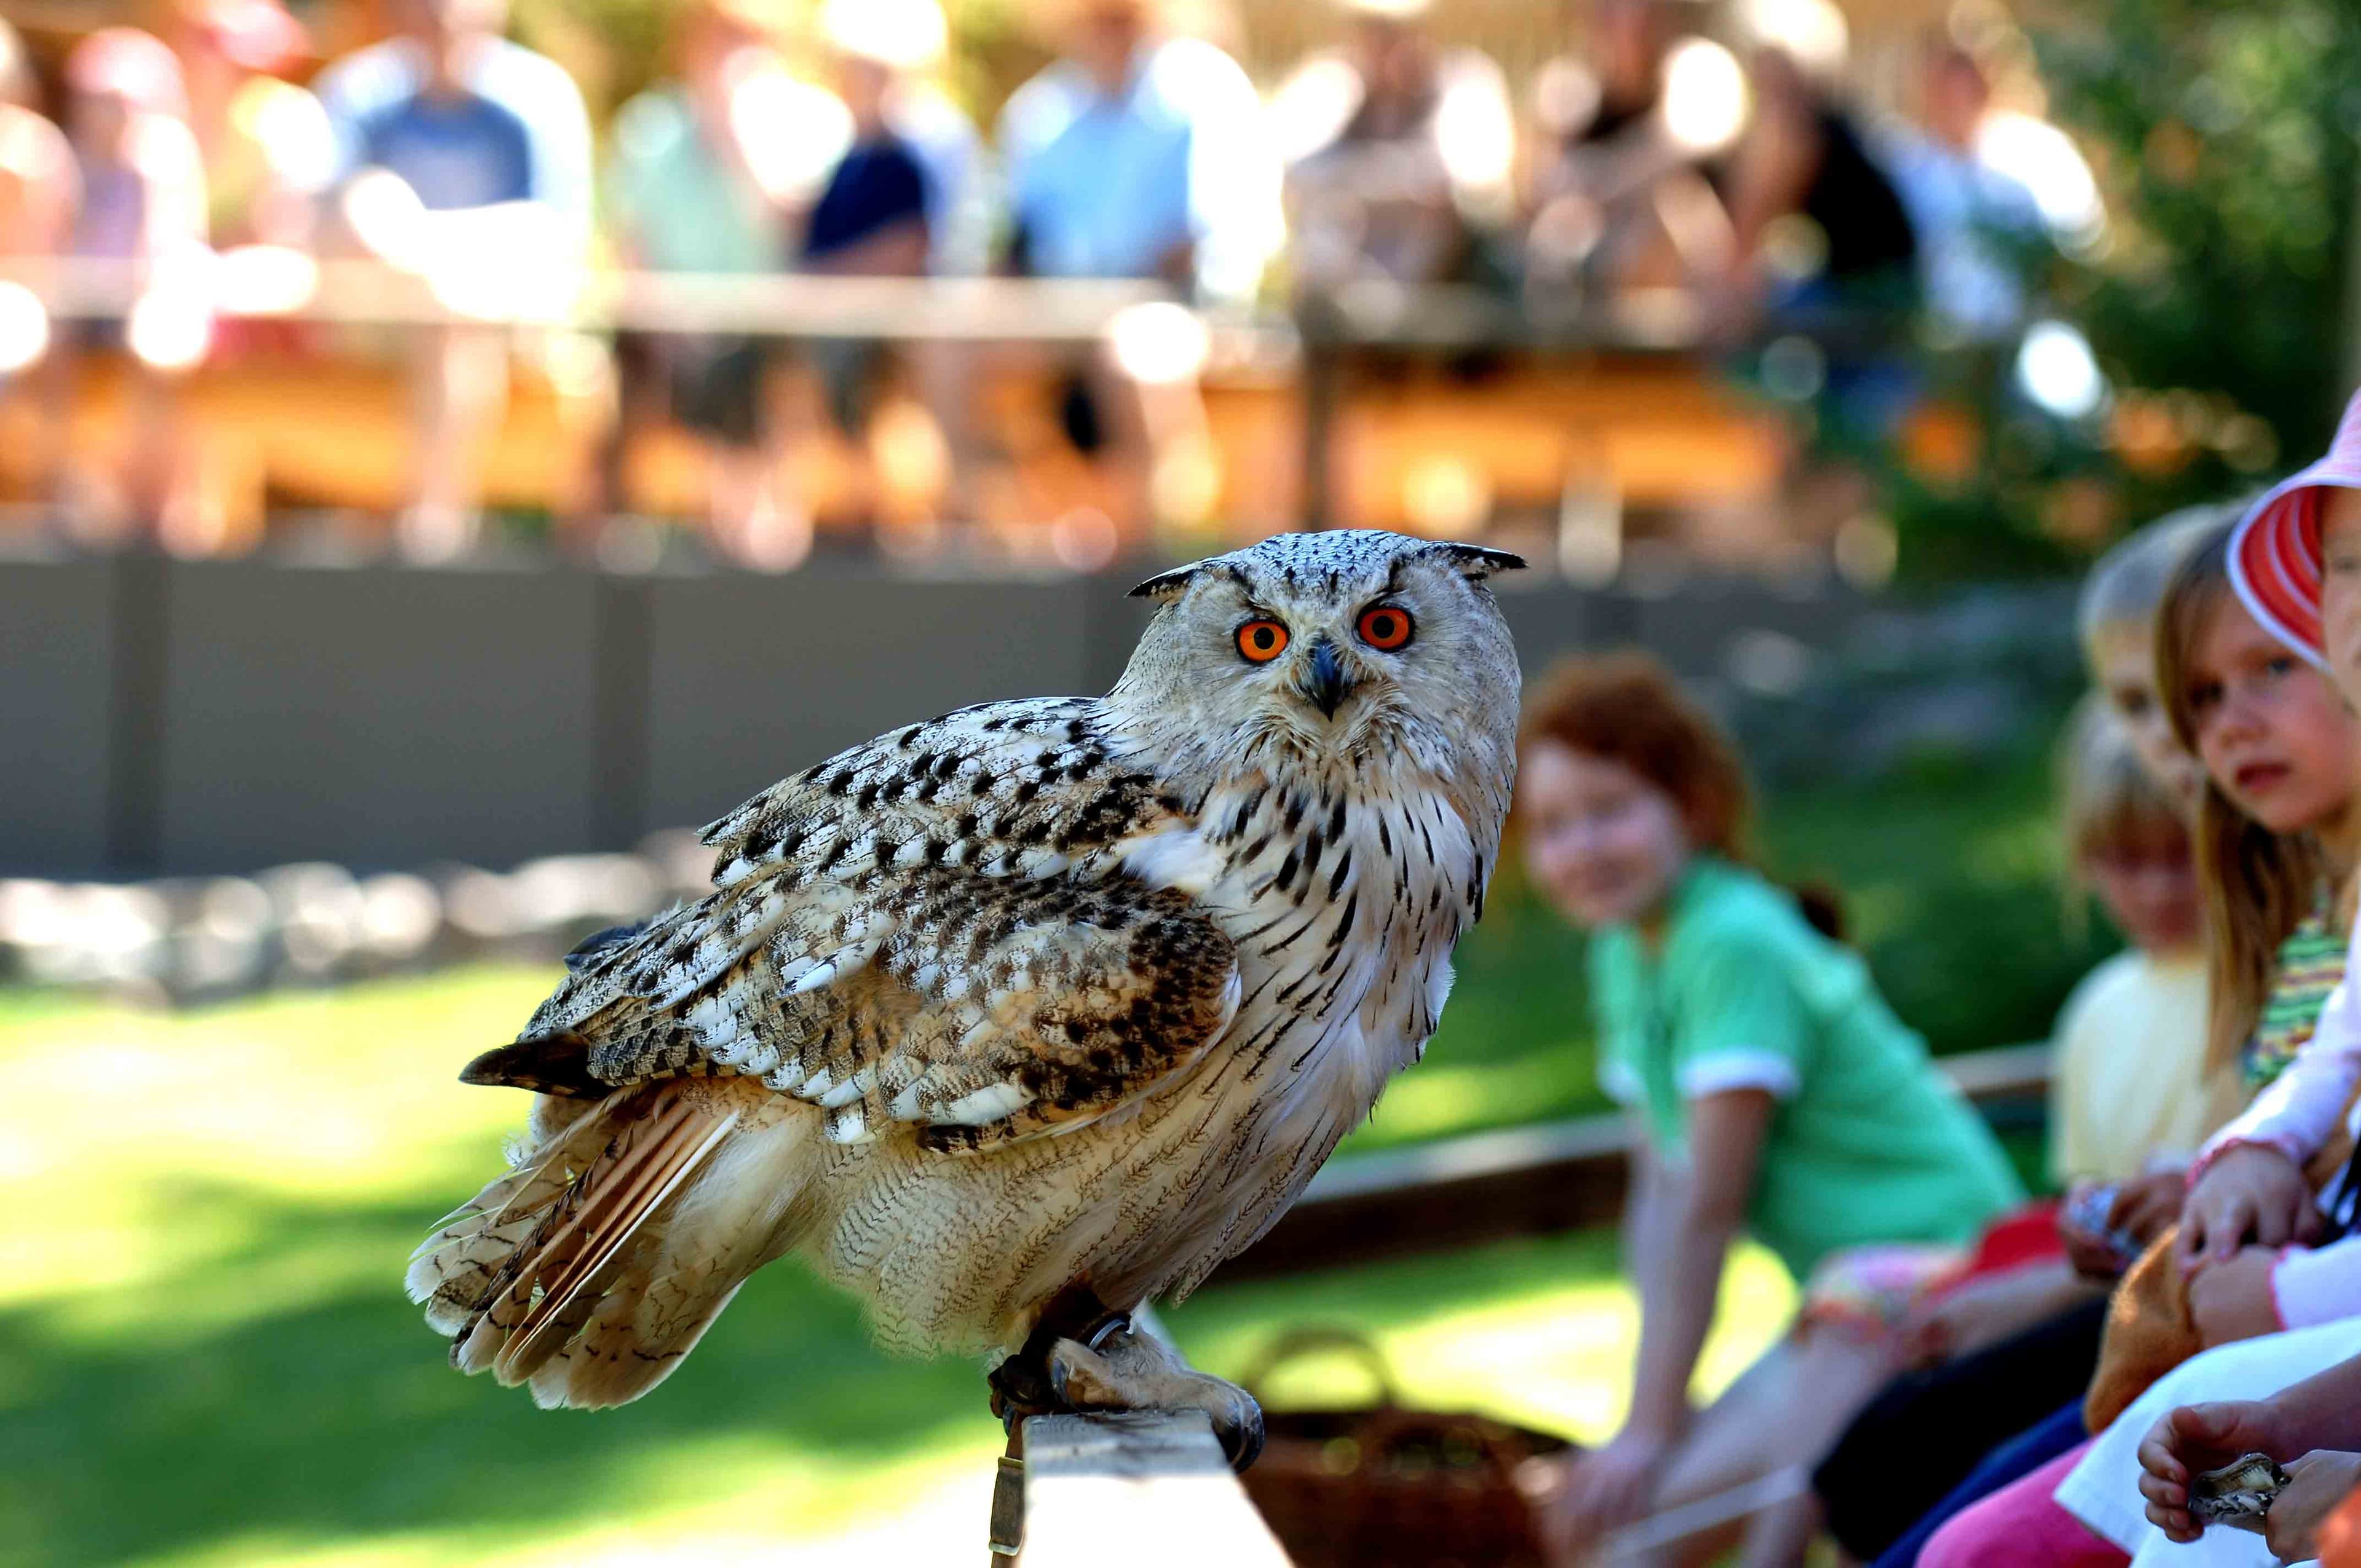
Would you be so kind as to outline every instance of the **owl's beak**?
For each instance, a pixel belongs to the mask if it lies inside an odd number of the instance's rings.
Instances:
[[[1341,663],[1334,644],[1326,635],[1315,639],[1311,650],[1308,674],[1300,687],[1305,699],[1321,711],[1324,717],[1333,718],[1337,708],[1353,689],[1353,684]]]

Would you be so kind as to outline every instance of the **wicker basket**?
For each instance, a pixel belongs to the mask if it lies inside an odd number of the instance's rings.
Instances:
[[[1312,1327],[1286,1333],[1267,1351],[1243,1381],[1257,1392],[1279,1365],[1312,1353],[1344,1352],[1359,1359],[1374,1376],[1379,1401],[1370,1408],[1266,1412],[1266,1449],[1243,1478],[1247,1492],[1299,1568],[1543,1568],[1532,1507],[1516,1485],[1516,1470],[1526,1459],[1567,1449],[1565,1440],[1474,1414],[1418,1410],[1401,1405],[1389,1366],[1374,1343],[1353,1331]]]

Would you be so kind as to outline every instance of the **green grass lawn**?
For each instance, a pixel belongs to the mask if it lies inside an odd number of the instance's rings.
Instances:
[[[0,1562],[52,1564],[505,1564],[932,1562],[979,1552],[995,1431],[975,1365],[890,1361],[867,1347],[851,1305],[784,1264],[752,1281],[699,1351],[656,1396],[618,1413],[542,1414],[521,1394],[456,1376],[398,1286],[412,1242],[493,1170],[522,1096],[456,1084],[458,1063],[511,1034],[555,977],[541,968],[493,967],[163,1015],[70,998],[0,992]],[[2035,1036],[2094,949],[2059,941],[2038,767],[1969,781],[1929,774],[1848,796],[1783,803],[1767,850],[1778,870],[1831,879],[1850,893],[1860,936],[1895,1002],[1945,1048]],[[1615,1424],[1637,1324],[1607,1237],[1593,1234],[1208,1291],[1169,1314],[1186,1348],[1209,1369],[1235,1376],[1286,1326],[1343,1323],[1375,1337],[1415,1399],[1491,1410],[1591,1438]],[[1519,891],[1512,874],[1461,955],[1461,983],[1425,1063],[1399,1081],[1348,1150],[1598,1109],[1580,990],[1580,943]],[[1704,1380],[1726,1380],[1779,1330],[1793,1292],[1766,1254],[1735,1258]],[[1352,1398],[1354,1369],[1332,1359],[1286,1380],[1281,1398]]]
[[[785,1264],[753,1280],[696,1356],[654,1397],[618,1413],[539,1413],[522,1394],[456,1376],[398,1288],[403,1256],[429,1223],[487,1176],[523,1105],[520,1095],[458,1086],[452,1069],[477,1047],[510,1032],[554,978],[539,969],[499,968],[248,1003],[175,1017],[46,998],[0,997],[0,1159],[10,1194],[0,1252],[0,1560],[35,1563],[499,1563],[762,1561],[785,1542],[807,1542],[798,1561],[916,1561],[980,1547],[984,1487],[997,1441],[975,1365],[889,1360],[867,1347],[851,1305]],[[1605,1237],[1580,1236],[1207,1292],[1170,1314],[1176,1332],[1208,1367],[1235,1374],[1284,1326],[1316,1321],[1359,1327],[1389,1351],[1409,1394],[1596,1435],[1612,1423],[1635,1325]],[[1789,1289],[1768,1256],[1750,1253],[1733,1267],[1730,1313],[1709,1375],[1730,1376],[1784,1317]],[[1289,1378],[1280,1394],[1352,1397],[1352,1368],[1324,1362]]]

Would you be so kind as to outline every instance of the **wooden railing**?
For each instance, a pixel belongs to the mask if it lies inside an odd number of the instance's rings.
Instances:
[[[1290,1561],[1240,1486],[1202,1413],[1142,1413],[1038,1416],[1023,1423],[1022,1459],[1004,1459],[993,1515],[993,1564],[1020,1568],[1285,1568]]]
[[[1620,1212],[1626,1180],[1627,1117],[1610,1113],[1472,1135],[1340,1160],[1326,1168],[1278,1224],[1249,1251],[1222,1266],[1219,1279],[1267,1277],[1612,1223]],[[2041,1098],[2049,1081],[2049,1046],[2036,1044],[1956,1054],[1938,1063],[1963,1094],[1991,1113]]]

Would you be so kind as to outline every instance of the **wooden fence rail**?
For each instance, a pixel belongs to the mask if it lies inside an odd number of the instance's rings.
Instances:
[[[1319,1174],[1303,1196],[1255,1247],[1224,1266],[1217,1277],[1226,1279],[1269,1277],[1382,1258],[1433,1252],[1519,1235],[1547,1234],[1614,1221],[1620,1212],[1625,1183],[1628,1118],[1611,1113],[1476,1134],[1337,1161]],[[2035,1044],[1951,1055],[1938,1062],[1957,1088],[1989,1113],[2041,1099],[2049,1080],[2049,1046]]]
[[[1038,1416],[1024,1422],[1021,1462],[1003,1461],[1002,1492],[994,1508],[994,1564],[1018,1568],[1100,1568],[1117,1562],[1128,1568],[1199,1568],[1209,1563],[1227,1568],[1285,1568],[1290,1561],[1244,1491],[1202,1412]]]

